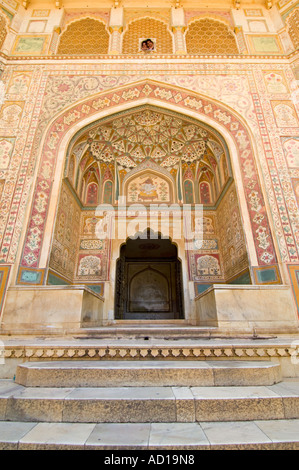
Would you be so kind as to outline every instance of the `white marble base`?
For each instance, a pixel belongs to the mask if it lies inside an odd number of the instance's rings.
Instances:
[[[204,327],[218,327],[220,332],[233,333],[243,333],[256,331],[257,333],[278,334],[282,334],[297,333],[299,325],[298,317],[289,286],[281,286],[231,285],[215,284],[202,294],[195,298],[196,305],[197,325]]]
[[[7,297],[1,324],[1,331],[23,332],[26,331],[59,331],[71,330],[86,327],[93,327],[102,325],[103,310],[104,300],[99,296],[85,286],[18,286],[8,289]]]

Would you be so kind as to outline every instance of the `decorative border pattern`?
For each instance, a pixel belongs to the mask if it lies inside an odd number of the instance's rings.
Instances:
[[[243,124],[229,110],[210,99],[202,98],[197,94],[182,89],[146,80],[142,83],[138,83],[94,96],[67,110],[54,121],[47,133],[43,148],[40,150],[42,155],[35,190],[31,214],[22,255],[21,266],[26,267],[37,268],[39,261],[55,169],[59,146],[65,134],[72,126],[77,125],[88,116],[96,115],[99,110],[106,110],[112,113],[115,106],[123,104],[129,104],[145,98],[152,98],[163,103],[172,104],[183,109],[187,109],[197,113],[199,121],[202,117],[207,116],[226,128],[231,135],[237,147],[245,192],[253,233],[258,235],[255,238],[255,246],[259,265],[267,265],[277,262],[265,206],[249,134]]]
[[[279,36],[262,34],[258,33],[259,34],[247,34],[246,37],[248,41],[250,48],[251,53],[255,55],[274,54],[284,54],[284,52]],[[273,51],[270,50],[258,51],[256,47],[256,43],[254,42],[257,38],[258,40],[267,39],[271,39],[273,40],[272,44],[274,44],[277,48],[277,50]]]
[[[44,280],[45,274],[45,270],[43,269],[38,269],[20,268],[19,271],[17,279],[17,284],[22,285],[42,285]]]
[[[299,313],[299,265],[288,265],[288,270],[292,286],[292,288],[297,307]]]
[[[46,284],[49,285],[71,285],[71,281],[55,272],[50,269],[48,269],[47,277],[47,281]]]
[[[40,50],[33,50],[29,51],[30,54],[31,55],[35,55],[44,54],[47,48],[49,37],[49,35],[37,34],[33,34],[29,35],[23,35],[17,36],[11,52],[13,54],[22,55],[27,55],[28,51],[20,52],[22,51],[17,50],[17,49],[19,45],[22,40],[38,39],[42,39],[41,47]]]
[[[11,269],[11,266],[5,266],[1,265],[0,268],[0,317],[2,311],[3,305],[7,287],[10,269]]]
[[[275,266],[269,266],[261,268],[262,267],[252,267],[253,274],[255,282],[258,285],[281,284],[281,279],[279,271],[278,266],[274,265]]]
[[[114,346],[100,348],[96,347],[77,346],[73,347],[56,346],[54,347],[49,346],[43,347],[27,345],[29,346],[5,346],[4,354],[4,358],[33,359],[45,360],[54,359],[120,360],[125,359],[159,359],[182,358],[192,360],[200,359],[198,360],[217,358],[243,359],[254,358],[267,359],[275,357],[290,357],[297,352],[295,348],[290,347],[290,345],[250,347],[234,347],[230,346],[224,347],[219,346],[203,347],[155,347],[151,348],[129,347],[123,347],[121,348]]]

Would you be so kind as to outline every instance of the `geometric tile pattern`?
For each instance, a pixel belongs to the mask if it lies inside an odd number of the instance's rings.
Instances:
[[[299,8],[297,8],[288,16],[287,21],[287,29],[290,36],[292,40],[295,50],[299,48]]]
[[[5,17],[0,12],[0,50],[4,41],[7,34],[6,23],[7,25]]]
[[[210,18],[206,18],[192,22],[189,26],[186,35],[186,40],[187,50],[189,54],[237,54],[239,53],[235,37],[228,27],[223,23]]]
[[[123,40],[123,47],[122,52],[123,54],[132,53],[139,53],[139,39],[144,38],[152,38],[156,40],[156,51],[159,53],[166,53],[170,54],[173,52],[172,37],[168,29],[168,27],[164,22],[151,18],[144,18],[131,22],[124,33]]]
[[[69,25],[66,30],[61,36],[57,52],[59,54],[107,54],[109,42],[109,35],[104,24],[100,21],[90,18],[86,18],[74,22]]]

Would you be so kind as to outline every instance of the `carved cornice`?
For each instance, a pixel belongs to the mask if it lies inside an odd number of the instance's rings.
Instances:
[[[127,63],[128,60],[136,60],[139,62],[141,58],[145,64],[148,61],[158,63],[159,60],[173,60],[174,62],[183,61],[190,63],[190,60],[205,60],[203,61],[211,60],[216,62],[224,61],[241,60],[244,62],[253,60],[257,60],[258,62],[271,61],[277,61],[277,60],[285,62],[292,60],[298,56],[298,51],[295,51],[288,55],[283,54],[277,55],[256,55],[252,54],[228,55],[192,55],[186,54],[183,56],[178,56],[175,54],[163,54],[147,55],[145,60],[144,54],[95,55],[58,55],[36,56],[8,56],[0,51],[0,59],[2,58],[8,62],[19,61],[26,63],[29,61],[37,65],[46,61],[64,61],[72,63],[75,61],[84,61],[89,60],[93,63],[101,64],[103,60],[110,61],[114,63],[118,61]]]
[[[33,360],[66,359],[72,359],[76,360],[83,359],[107,360],[136,359],[142,360],[143,359],[171,359],[180,358],[192,360],[201,360],[217,358],[234,359],[242,360],[255,359],[268,360],[274,357],[278,358],[282,357],[289,358],[298,353],[295,349],[288,345],[247,347],[238,346],[234,347],[230,346],[220,347],[221,346],[201,347],[147,347],[119,347],[115,346],[105,347],[87,347],[83,345],[70,347],[58,346],[5,346],[4,354],[4,358]]]

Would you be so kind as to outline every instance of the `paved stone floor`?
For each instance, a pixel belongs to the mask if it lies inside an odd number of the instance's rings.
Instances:
[[[242,422],[215,422],[193,423],[107,423],[101,424],[79,423],[43,423],[21,422],[0,422],[0,450],[9,449],[33,450],[38,449],[118,449],[122,450],[129,449],[189,449],[193,450],[226,449],[274,449],[299,450],[299,419],[289,420]]]

